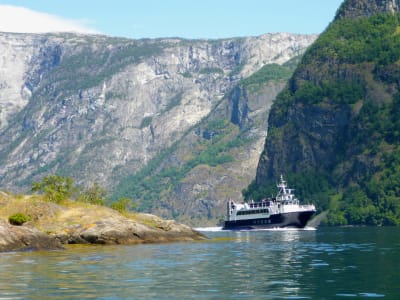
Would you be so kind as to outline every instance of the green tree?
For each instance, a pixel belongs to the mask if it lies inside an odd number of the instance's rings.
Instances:
[[[90,186],[83,191],[79,196],[77,200],[81,202],[82,202],[99,205],[104,205],[106,201],[107,195],[108,193],[106,189],[102,188],[99,184],[95,182]]]
[[[137,205],[131,199],[127,197],[122,197],[117,201],[113,202],[110,206],[112,209],[116,210],[121,213],[125,212],[128,210],[135,209]]]
[[[70,197],[73,193],[75,189],[72,178],[68,177],[64,177],[57,175],[48,175],[41,180],[43,181],[37,182],[33,182],[31,187],[32,192],[39,192],[43,193],[47,200],[56,203],[60,203]]]

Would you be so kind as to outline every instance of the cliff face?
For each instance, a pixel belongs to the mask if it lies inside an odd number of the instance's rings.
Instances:
[[[50,40],[44,36],[9,34],[2,33],[0,36],[1,60],[0,77],[0,103],[1,107],[0,114],[0,127],[2,131],[8,126],[9,120],[25,107],[27,106],[32,95],[33,89],[38,86],[41,76],[52,69],[59,61],[61,53],[59,43]]]
[[[272,81],[254,92],[247,93],[245,89],[232,90],[244,78],[248,77],[266,65],[275,63],[281,64],[300,54],[315,40],[315,36],[284,34],[269,34],[257,37],[219,40],[184,40],[178,39],[132,40],[99,36],[65,34],[55,35],[11,34],[1,33],[0,38],[0,109],[0,188],[16,191],[27,191],[32,181],[40,180],[45,175],[55,173],[72,177],[78,184],[85,185],[96,182],[115,192],[120,183],[142,170],[161,155],[165,160],[161,165],[179,164],[183,157],[193,156],[192,139],[210,140],[206,129],[199,125],[214,113],[216,117],[226,118],[234,127],[253,131],[254,140],[245,146],[253,150],[236,148],[238,154],[246,150],[244,161],[231,162],[232,169],[243,164],[243,186],[232,188],[238,194],[255,169],[258,154],[265,136],[265,115],[270,103],[284,84],[280,80]],[[167,202],[175,202],[175,198],[191,199],[190,193],[174,185],[173,193],[158,195]],[[132,198],[143,200],[141,195],[128,195]],[[181,143],[185,145],[183,151],[176,146]],[[197,207],[194,203],[188,213]],[[197,176],[195,171],[190,176]]]
[[[226,101],[222,101],[192,132],[181,140],[176,151],[169,155],[161,171],[154,171],[159,174],[172,167],[177,171],[177,175],[167,175],[168,182],[162,190],[167,191],[169,186],[173,190],[167,197],[162,191],[159,197],[152,202],[152,211],[163,216],[176,218],[184,223],[205,225],[208,219],[210,225],[215,224],[217,218],[221,220],[224,216],[227,200],[243,201],[241,190],[247,186],[253,179],[266,135],[266,130],[269,110],[276,96],[285,85],[287,81],[280,81],[263,83],[259,90],[253,92],[244,87],[237,87],[231,92]]]
[[[268,136],[257,170],[256,185],[260,189],[266,189],[283,173],[290,178],[302,196],[316,202],[320,210],[331,209],[329,222],[333,224],[400,224],[400,219],[398,183],[399,147],[399,125],[394,116],[399,112],[399,66],[398,62],[400,57],[398,27],[398,1],[377,1],[350,0],[343,3],[335,20],[309,49],[298,66],[287,87],[279,95],[271,110],[268,126]],[[253,186],[248,189],[248,197],[253,193]]]

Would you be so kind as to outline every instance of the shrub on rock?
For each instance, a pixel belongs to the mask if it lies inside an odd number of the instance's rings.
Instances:
[[[11,215],[8,219],[10,224],[20,226],[27,222],[29,219],[30,218],[26,215],[22,213],[18,213]]]

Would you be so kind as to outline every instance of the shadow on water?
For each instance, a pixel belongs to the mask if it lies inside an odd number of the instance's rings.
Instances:
[[[400,251],[400,228],[321,228],[317,230],[295,230],[241,231],[231,232],[223,231],[206,232],[210,239],[204,242],[126,246],[71,246],[65,251],[0,254],[0,299],[196,299],[317,299],[370,298],[399,299],[398,272],[400,265],[398,258]]]

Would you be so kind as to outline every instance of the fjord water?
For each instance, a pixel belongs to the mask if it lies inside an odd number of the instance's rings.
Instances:
[[[320,228],[316,230],[274,230],[250,232],[205,232],[211,240],[200,242],[138,245],[134,246],[72,246],[63,251],[11,253],[0,253],[0,299],[328,299],[369,298],[400,299],[400,228]]]

